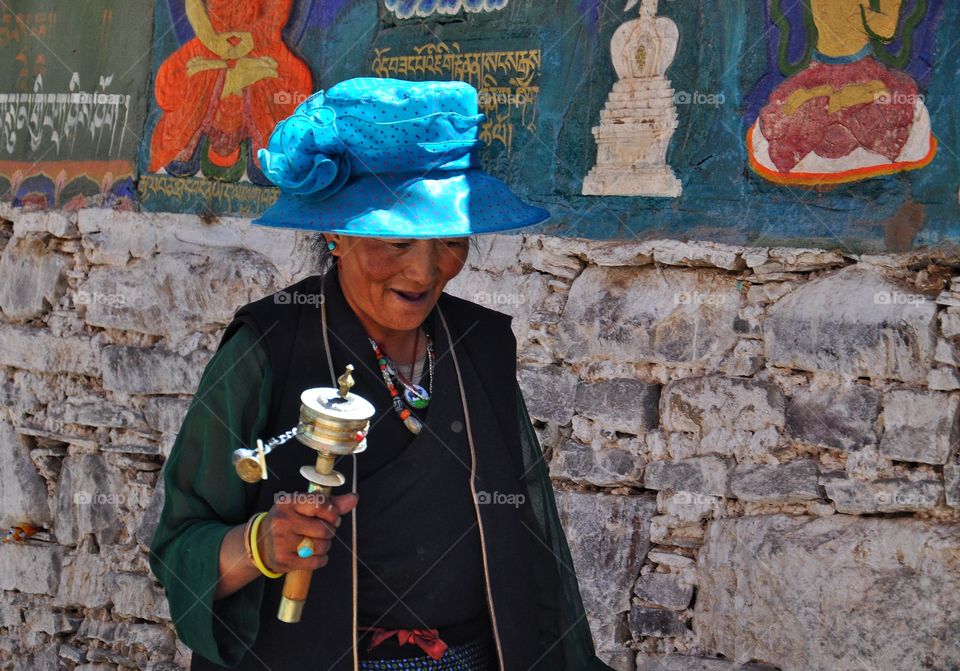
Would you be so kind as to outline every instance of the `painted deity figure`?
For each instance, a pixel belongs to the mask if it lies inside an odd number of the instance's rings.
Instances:
[[[930,163],[937,149],[926,107],[914,81],[908,74],[888,67],[875,58],[873,40],[890,41],[897,35],[903,0],[808,0],[817,37],[810,65],[782,82],[771,94],[746,136],[751,169],[775,183],[801,185],[838,184],[920,168]]]
[[[224,170],[238,165],[245,156],[259,170],[257,151],[265,146],[276,123],[291,114],[299,102],[312,92],[312,78],[308,66],[284,44],[281,33],[291,14],[293,0],[186,0],[186,14],[196,36],[185,43],[159,67],[155,88],[157,104],[162,113],[151,138],[150,171],[157,172],[173,163],[191,161],[199,147],[201,164]],[[250,145],[247,155],[243,144],[248,138]]]

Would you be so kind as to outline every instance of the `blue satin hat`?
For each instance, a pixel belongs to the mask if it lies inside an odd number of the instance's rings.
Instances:
[[[280,198],[253,223],[265,226],[338,233],[359,236],[414,238],[458,237],[514,229],[540,223],[550,216],[546,210],[525,204],[501,181],[475,167],[473,150],[483,144],[477,137],[479,125],[487,118],[478,111],[477,90],[468,83],[456,81],[412,81],[378,78],[354,78],[312,95],[274,129],[267,147],[258,153],[263,173],[281,189]]]

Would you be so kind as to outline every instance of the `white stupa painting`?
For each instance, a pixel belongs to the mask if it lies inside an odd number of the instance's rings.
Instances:
[[[679,36],[676,24],[668,18],[656,16],[658,0],[642,0],[638,18],[625,23],[615,32],[611,42],[611,55],[618,78],[600,114],[600,125],[591,129],[597,144],[597,163],[585,177],[582,188],[583,195],[625,195],[677,197],[682,193],[682,184],[665,161],[670,140],[677,126],[677,114],[674,102],[674,92],[665,74],[675,55]],[[624,12],[632,9],[640,0],[628,0]]]

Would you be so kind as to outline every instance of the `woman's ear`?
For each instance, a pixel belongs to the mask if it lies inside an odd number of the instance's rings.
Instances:
[[[324,233],[323,236],[328,250],[335,256],[340,256],[342,244],[342,240],[340,234],[328,233]]]

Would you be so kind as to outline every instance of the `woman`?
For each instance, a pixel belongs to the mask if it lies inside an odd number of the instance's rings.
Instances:
[[[476,89],[459,82],[411,82],[362,78],[345,81],[308,99],[276,129],[260,161],[283,195],[257,224],[320,230],[328,270],[240,310],[206,371],[165,470],[166,503],[151,550],[151,566],[166,590],[178,634],[195,652],[192,668],[430,669],[579,671],[608,668],[596,658],[546,470],[515,379],[516,344],[506,316],[442,293],[467,260],[469,235],[524,226],[544,220],[548,213],[520,202],[505,185],[471,166],[479,122]],[[331,385],[347,364],[355,365],[353,391],[376,406],[364,454],[338,460],[348,482],[329,498],[289,494],[305,486],[298,469],[316,455],[294,440],[269,456],[269,479],[246,486],[233,474],[231,451],[296,426],[302,389]],[[282,581],[271,578],[295,569],[314,570],[309,596],[298,624],[277,621]],[[304,536],[313,540],[314,554],[303,559],[296,550]]]

